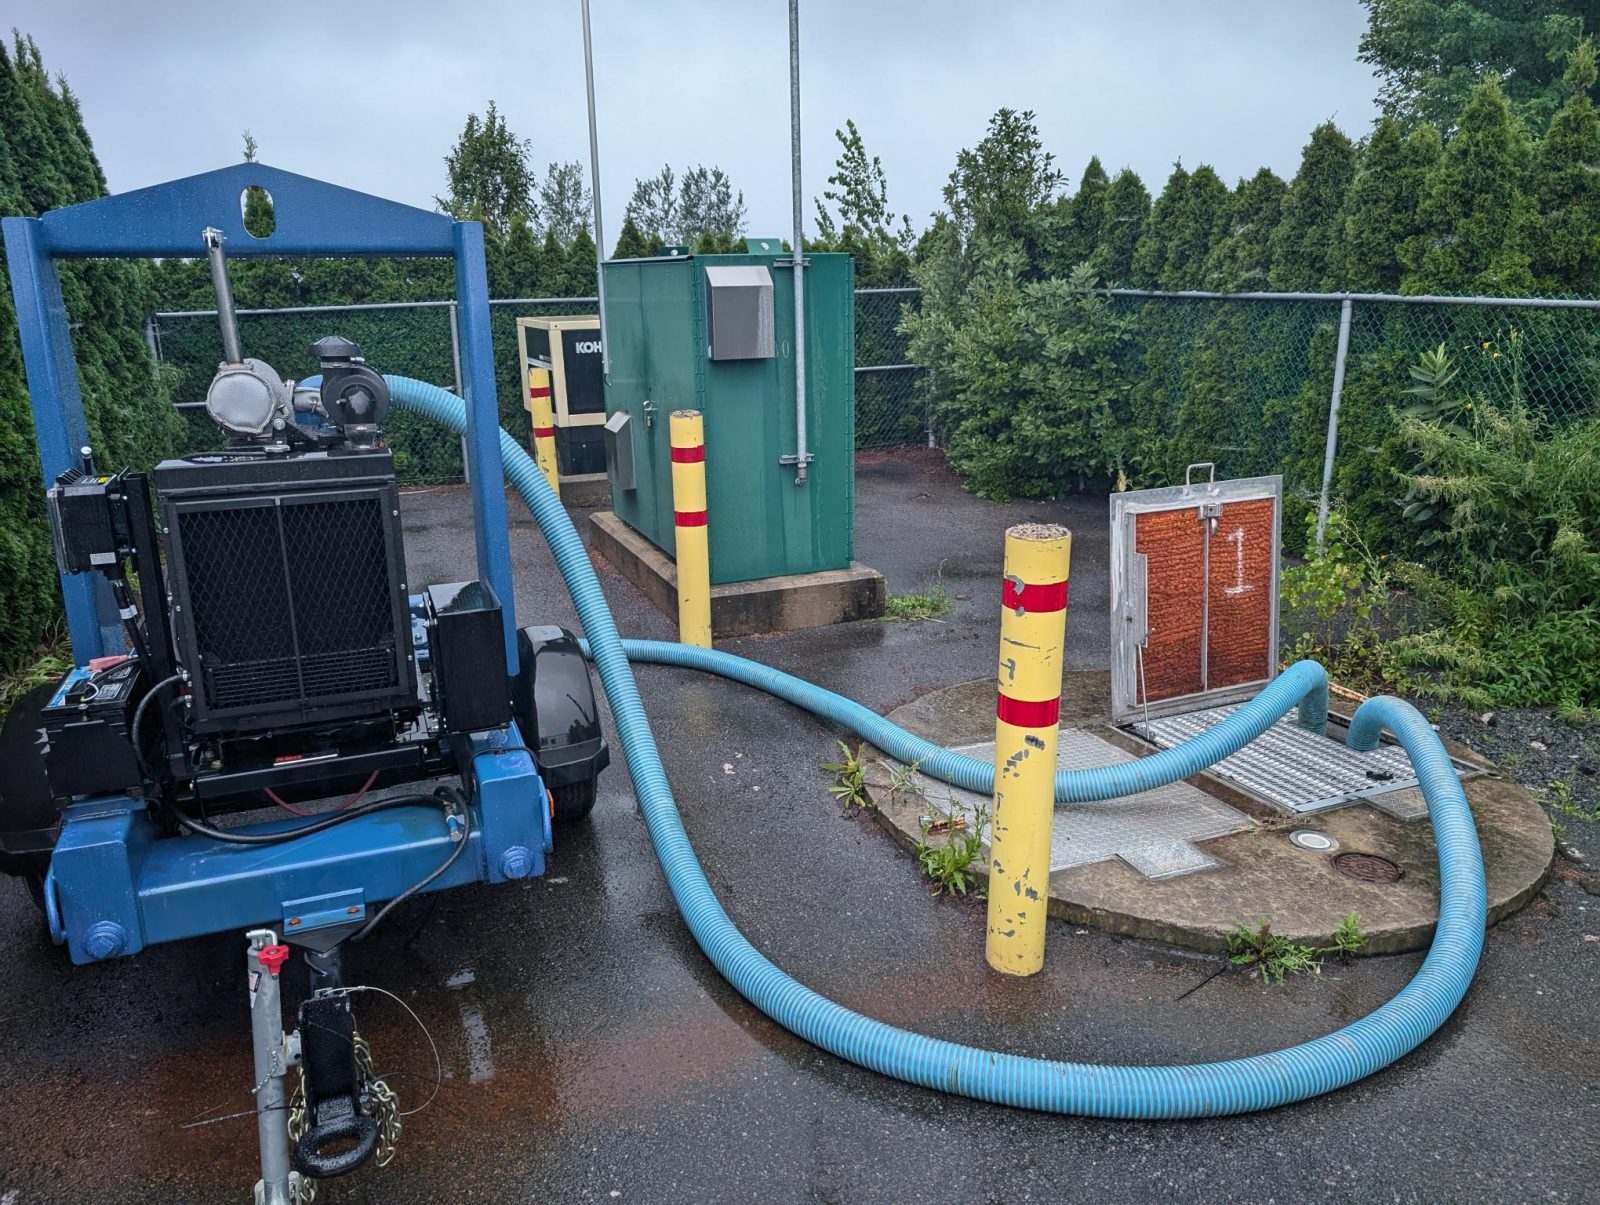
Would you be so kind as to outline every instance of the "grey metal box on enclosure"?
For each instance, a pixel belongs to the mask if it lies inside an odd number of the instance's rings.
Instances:
[[[604,425],[604,437],[608,471],[612,483],[617,489],[628,491],[636,489],[636,476],[631,416],[626,411],[617,411],[608,418]]]
[[[765,265],[710,265],[705,268],[707,292],[707,329],[709,357],[713,360],[762,359],[774,357],[775,351],[775,331],[772,278]]]

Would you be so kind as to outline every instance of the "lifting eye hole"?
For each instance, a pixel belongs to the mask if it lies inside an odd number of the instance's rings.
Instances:
[[[241,217],[245,231],[254,238],[265,239],[273,234],[276,224],[274,203],[267,189],[258,185],[249,185],[240,194]]]

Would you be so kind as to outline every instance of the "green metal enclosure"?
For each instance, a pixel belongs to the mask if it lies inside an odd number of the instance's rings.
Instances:
[[[668,417],[674,409],[699,409],[704,417],[711,577],[713,585],[849,567],[854,550],[854,262],[849,254],[811,254],[804,272],[809,480],[798,486],[792,458],[796,448],[793,268],[777,240],[750,240],[748,246],[773,248],[766,254],[703,255],[608,261],[602,266],[610,369],[606,390],[608,468],[614,514],[669,555],[676,553]]]

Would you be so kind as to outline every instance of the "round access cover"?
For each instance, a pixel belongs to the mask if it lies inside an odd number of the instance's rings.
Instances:
[[[1338,849],[1339,845],[1338,841],[1324,833],[1313,830],[1296,830],[1289,834],[1290,841],[1301,848],[1317,852],[1327,853]]]

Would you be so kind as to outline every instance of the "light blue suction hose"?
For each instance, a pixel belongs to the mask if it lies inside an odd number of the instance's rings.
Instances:
[[[1436,935],[1419,972],[1395,997],[1343,1030],[1284,1050],[1222,1062],[1168,1066],[1120,1066],[1061,1062],[988,1051],[905,1031],[860,1015],[813,992],[777,968],[742,935],[715,897],[683,829],[629,664],[629,646],[653,660],[716,673],[766,689],[853,729],[882,749],[961,785],[987,790],[982,763],[937,749],[833,693],[724,653],[662,643],[621,641],[579,534],[529,456],[504,430],[499,438],[506,473],[541,528],[573,598],[616,723],[646,827],[681,914],[704,953],[736,990],[769,1017],[806,1040],[854,1063],[908,1082],[1001,1104],[1083,1116],[1142,1119],[1218,1116],[1276,1107],[1339,1088],[1375,1072],[1415,1048],[1448,1019],[1468,988],[1481,952],[1486,915],[1484,871],[1474,825],[1460,782],[1436,735],[1414,707],[1393,698],[1377,698],[1360,705],[1347,738],[1353,748],[1372,749],[1384,727],[1409,753],[1428,806],[1440,859],[1441,905]],[[1236,750],[1314,690],[1321,670],[1302,663],[1287,670],[1229,722],[1166,752],[1102,770],[1068,772],[1057,778],[1059,799],[1097,799],[1132,793],[1181,778]],[[442,388],[401,377],[387,377],[396,402],[465,435],[466,405]]]

